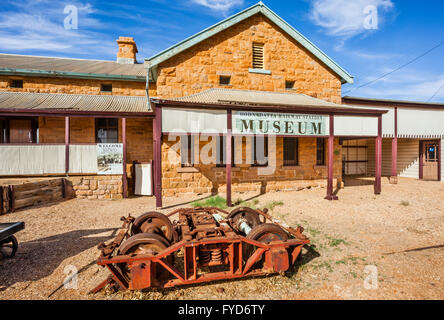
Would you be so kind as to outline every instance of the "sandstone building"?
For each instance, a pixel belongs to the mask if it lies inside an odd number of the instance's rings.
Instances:
[[[133,38],[121,37],[117,40],[118,50],[116,62],[0,54],[0,177],[66,176],[71,180],[77,197],[93,199],[122,198],[134,193],[134,168],[137,163],[152,164],[153,187],[159,207],[163,197],[189,193],[226,193],[230,203],[232,191],[257,191],[296,190],[309,187],[327,187],[327,199],[336,199],[334,187],[341,187],[344,174],[375,174],[375,193],[381,193],[381,174],[392,176],[393,182],[404,172],[392,163],[398,149],[397,123],[397,103],[364,101],[354,98],[342,99],[341,85],[353,82],[353,77],[295,29],[261,2],[141,62],[136,60],[138,49]],[[420,158],[421,151],[404,157],[402,165],[409,167],[412,155],[420,162],[433,156],[441,180],[440,145],[444,129],[439,124],[435,132],[427,137],[431,143],[419,142],[426,134],[415,134],[416,142],[406,141],[398,144],[412,149],[417,143],[425,146],[425,157]],[[406,106],[402,108],[440,111],[441,105]],[[101,156],[100,150],[108,150],[107,156]],[[359,155],[350,155],[350,150],[356,151]]]

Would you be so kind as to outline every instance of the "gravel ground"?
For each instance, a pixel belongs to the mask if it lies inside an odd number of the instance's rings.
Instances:
[[[137,198],[115,201],[72,200],[47,206],[36,207],[0,217],[0,222],[22,221],[26,222],[26,229],[16,234],[21,247],[13,260],[0,260],[0,299],[444,299],[444,195],[444,183],[400,179],[399,185],[391,185],[384,179],[382,196],[373,196],[372,180],[362,179],[359,186],[349,186],[339,192],[340,201],[329,202],[323,199],[326,189],[314,189],[295,192],[279,192],[258,196],[251,194],[238,194],[233,197],[247,199],[255,197],[258,208],[270,205],[274,200],[283,202],[273,209],[272,214],[293,226],[302,225],[312,242],[311,246],[304,249],[302,257],[294,268],[284,276],[270,276],[252,279],[220,282],[207,285],[191,286],[165,290],[150,290],[112,294],[106,291],[93,295],[88,294],[89,290],[106,278],[108,272],[94,264],[99,253],[96,247],[99,243],[112,238],[121,224],[120,217],[129,214],[136,216],[155,208],[154,198]],[[77,290],[65,289],[62,284],[69,274],[72,265],[79,271]],[[170,198],[163,203],[170,208],[166,212],[176,209],[173,205],[186,206],[182,203],[191,199]],[[377,281],[367,280],[376,270]],[[348,181],[346,185],[356,185],[355,181]]]

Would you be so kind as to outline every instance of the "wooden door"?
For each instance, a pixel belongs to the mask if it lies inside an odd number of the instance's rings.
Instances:
[[[32,128],[32,120],[28,119],[15,119],[9,121],[10,135],[10,143],[13,144],[32,143],[33,141]]]
[[[423,154],[422,159],[423,180],[438,181],[438,174],[439,152],[440,152],[439,147],[439,143],[435,141],[427,141],[423,142],[423,146],[422,151]]]

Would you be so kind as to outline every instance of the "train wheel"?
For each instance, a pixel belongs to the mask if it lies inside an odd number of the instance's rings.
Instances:
[[[4,257],[5,258],[13,258],[15,255],[17,251],[18,247],[18,242],[14,235],[0,242],[0,256]]]
[[[227,219],[232,219],[232,227],[240,232],[244,235],[248,235],[249,231],[253,229],[257,226],[261,224],[259,214],[255,210],[248,207],[242,207],[235,209],[228,215]],[[245,223],[249,226],[248,230],[242,227],[242,223],[246,222]]]
[[[121,246],[119,250],[119,255],[140,255],[155,256],[157,255],[169,247],[169,244],[163,236],[157,234],[149,233],[140,233],[127,239]],[[127,264],[122,263],[117,265],[127,280],[130,280],[130,271]],[[170,273],[162,268],[162,270],[155,276],[159,279],[166,277]],[[174,264],[174,255],[169,255],[166,259],[169,264]]]
[[[257,226],[248,234],[247,238],[253,240],[263,243],[267,244],[273,241],[284,241],[284,242],[288,240],[288,235],[282,228],[277,225],[273,224],[262,224]],[[251,256],[255,248],[253,245],[246,245],[246,243],[243,247],[243,257],[245,261]]]
[[[136,235],[142,233],[152,233],[160,235],[164,237],[168,241],[168,245],[172,243],[174,236],[174,231],[173,226],[169,218],[163,214],[158,212],[149,212],[140,216],[134,221],[131,229],[132,235]]]

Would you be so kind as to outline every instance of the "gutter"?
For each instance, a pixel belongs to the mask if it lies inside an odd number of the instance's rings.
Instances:
[[[145,82],[145,76],[116,75],[106,74],[83,73],[77,72],[50,71],[44,70],[18,69],[2,68],[4,69],[0,69],[0,75],[28,76],[47,77],[75,78],[80,79],[110,80],[126,81],[130,81]]]

